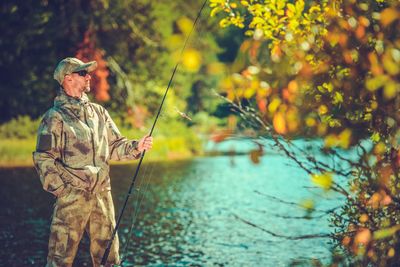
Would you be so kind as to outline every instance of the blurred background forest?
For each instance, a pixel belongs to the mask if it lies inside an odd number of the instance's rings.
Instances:
[[[52,106],[52,102],[59,89],[52,76],[56,64],[65,57],[74,56],[84,60],[96,60],[100,65],[93,75],[91,98],[108,109],[122,132],[129,138],[138,138],[149,131],[162,97],[184,41],[190,30],[201,3],[194,1],[149,1],[145,0],[125,1],[75,1],[3,1],[0,5],[2,22],[0,26],[1,37],[0,42],[0,91],[2,95],[0,99],[0,152],[2,165],[30,164],[30,154],[34,147],[36,130],[42,114]],[[214,19],[203,19],[209,15],[204,14],[184,52],[181,64],[168,95],[156,133],[157,140],[152,155],[159,159],[185,157],[202,154],[202,145],[216,129],[226,125],[229,110],[213,93],[228,64],[235,59],[238,47],[244,38],[240,30],[222,31]]]

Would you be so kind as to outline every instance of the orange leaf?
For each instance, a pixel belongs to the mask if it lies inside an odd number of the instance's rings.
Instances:
[[[260,163],[260,156],[262,155],[262,151],[260,150],[252,150],[250,153],[250,158],[253,163],[256,164]]]
[[[211,140],[217,143],[221,142],[228,138],[229,137],[230,137],[232,132],[229,130],[223,130],[217,133],[212,136],[211,135]]]
[[[393,8],[387,8],[383,10],[380,15],[381,19],[380,20],[381,24],[385,27],[392,23],[394,21],[399,18],[399,12],[397,12],[397,10]]]
[[[354,241],[354,242],[356,245],[361,244],[366,245],[370,242],[372,235],[370,230],[366,228],[361,228],[357,233],[355,236]]]
[[[276,132],[280,134],[286,134],[287,132],[286,122],[283,113],[279,112],[277,112],[274,116],[273,121],[273,125]]]

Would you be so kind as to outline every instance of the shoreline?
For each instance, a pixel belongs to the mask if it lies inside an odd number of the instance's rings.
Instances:
[[[165,162],[176,161],[183,161],[192,160],[196,158],[210,157],[227,156],[237,156],[250,155],[249,153],[243,152],[231,153],[233,152],[224,152],[212,151],[201,154],[193,155],[175,156],[162,159],[159,157],[148,157],[144,159],[144,164],[149,163]],[[0,160],[0,169],[22,168],[26,168],[30,167],[35,168],[32,160],[17,161],[9,162]],[[134,165],[138,164],[139,160],[117,161],[111,161],[110,166],[130,165]],[[262,154],[265,155],[265,153]]]

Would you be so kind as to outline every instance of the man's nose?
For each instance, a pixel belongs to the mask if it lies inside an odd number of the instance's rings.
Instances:
[[[91,76],[88,72],[88,74],[86,74],[85,79],[87,80],[91,80]]]

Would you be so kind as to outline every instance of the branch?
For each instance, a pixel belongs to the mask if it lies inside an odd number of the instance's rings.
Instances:
[[[265,229],[259,226],[240,217],[235,214],[233,214],[234,217],[239,220],[251,226],[269,234],[275,237],[283,238],[289,240],[300,240],[307,239],[326,238],[332,238],[332,235],[330,234],[314,234],[295,236],[287,236],[279,234],[277,234],[271,231]]]
[[[296,206],[297,207],[302,207],[298,203],[286,201],[274,196],[268,195],[264,193],[258,192],[260,191],[255,190],[254,192],[261,195],[269,198],[281,203],[288,205]],[[337,209],[341,208],[341,206],[339,206],[326,210],[321,210],[315,209],[312,211],[320,213],[327,214],[331,213]]]

